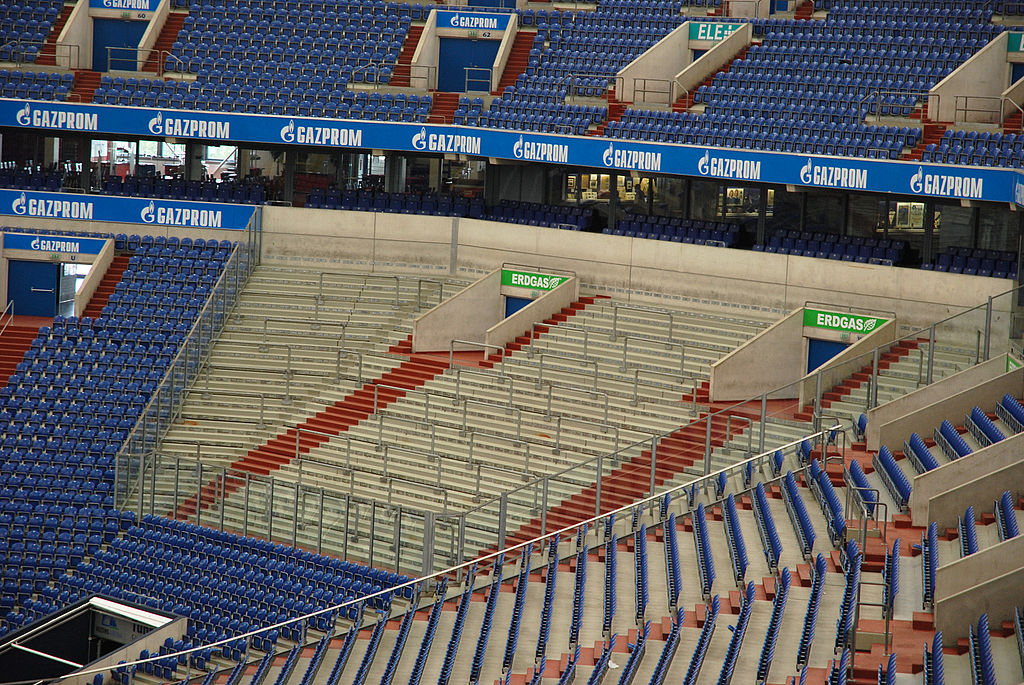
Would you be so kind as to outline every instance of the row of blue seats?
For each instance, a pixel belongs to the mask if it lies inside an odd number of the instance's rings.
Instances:
[[[683,680],[683,685],[695,685],[698,679],[707,654],[708,648],[714,635],[720,610],[720,601],[719,596],[715,595],[707,606],[704,624],[699,635],[689,666]]]
[[[751,580],[740,594],[741,605],[739,615],[731,636],[719,675],[719,682],[730,683],[734,673],[736,664],[749,621],[755,597],[755,584]]]
[[[806,472],[805,477],[809,476],[808,485],[818,502],[827,523],[827,530],[833,546],[840,546],[845,542],[846,534],[846,520],[842,503],[831,482],[830,478],[816,458],[811,460],[808,471]]]
[[[744,579],[748,561],[746,547],[743,536],[736,507],[734,495],[730,492],[723,506],[723,513],[727,539],[733,570],[734,579],[737,585],[741,584]]]
[[[544,600],[541,608],[538,634],[534,656],[534,663],[539,664],[545,662],[553,612],[558,572],[558,542],[559,536],[555,535],[549,541],[547,566],[545,576]],[[470,600],[467,595],[466,602]],[[574,608],[576,604],[574,595]]]
[[[342,191],[336,188],[326,189],[313,189],[306,198],[306,206],[314,208],[339,209],[412,214],[423,214],[477,218],[484,218],[485,206],[482,199],[431,193],[408,193],[362,190],[350,190]]]
[[[1000,278],[1017,278],[1017,268],[1016,259],[1002,259],[998,260],[987,258],[967,257],[946,252],[937,256],[935,262],[922,264],[922,269],[961,274]]]
[[[958,517],[959,542],[961,557],[965,557],[978,552],[978,543],[976,529],[976,522],[973,505],[967,507],[964,514]]]
[[[827,567],[826,561],[822,555],[818,554],[815,558],[812,570],[812,580],[811,591],[803,623],[799,644],[796,664],[798,668],[805,667],[809,662],[810,652],[813,645],[816,629],[817,617],[819,610]]]
[[[187,182],[183,179],[143,178],[129,176],[122,180],[119,176],[111,176],[103,185],[104,194],[128,196],[243,204],[262,204],[266,201],[265,186],[263,182],[235,181],[195,181]]]
[[[862,553],[856,541],[851,539],[846,545],[844,562],[845,566],[845,582],[843,595],[841,600],[834,647],[834,651],[845,650],[853,646],[853,640],[855,633],[854,619],[860,596],[860,580],[862,560]]]
[[[773,515],[771,512],[763,484],[759,482],[755,486],[752,499],[753,509],[756,524],[758,529],[768,568],[772,571],[777,571],[779,561],[783,547],[776,528]]]
[[[715,576],[715,568],[703,503],[697,507],[692,519],[692,526],[694,535],[697,560],[697,571],[701,592],[707,602],[710,598]]]
[[[782,478],[782,490],[783,498],[795,532],[802,556],[806,559],[810,558],[816,534],[807,512],[806,507],[800,495],[796,481],[791,471]]]
[[[639,625],[644,620],[649,597],[649,590],[647,568],[647,534],[646,525],[642,524],[639,528],[634,530],[633,537],[634,544],[635,594],[635,620]],[[701,553],[698,552],[698,560]]]
[[[593,209],[567,205],[549,205],[531,202],[503,200],[500,204],[492,206],[485,216],[488,220],[536,226],[543,226],[564,228],[572,230],[585,230],[590,227],[593,217]]]

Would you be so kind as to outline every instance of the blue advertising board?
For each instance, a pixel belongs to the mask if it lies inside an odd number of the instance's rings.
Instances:
[[[460,29],[480,31],[504,31],[510,22],[511,13],[491,13],[471,11],[460,11],[436,10],[436,24],[439,29]]]
[[[89,7],[93,9],[119,10],[123,11],[144,12],[155,12],[161,0],[90,0]]]
[[[248,114],[164,111],[154,109],[0,99],[0,126],[72,132],[213,141],[225,143],[292,144],[326,148],[376,149],[408,152],[449,153],[514,160],[554,163],[581,167],[754,182],[944,198],[1010,202],[1024,198],[1024,189],[1017,193],[1019,174],[1015,169],[973,167],[706,147],[592,137],[529,133],[464,126],[323,119]]]
[[[0,215],[141,224],[168,227],[239,230],[246,228],[255,211],[253,206],[113,196],[71,194],[0,189]]]
[[[25,250],[39,252],[96,255],[101,251],[108,239],[60,235],[47,235],[12,233],[3,233],[3,250]]]

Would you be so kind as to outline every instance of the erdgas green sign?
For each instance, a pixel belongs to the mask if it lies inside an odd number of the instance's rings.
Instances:
[[[887,318],[883,318],[845,313],[837,313],[804,308],[803,326],[839,331],[864,334],[869,333],[881,325],[887,322]]]
[[[552,290],[568,280],[570,276],[561,276],[535,273],[503,269],[501,275],[501,285],[505,286],[525,288],[536,290],[543,290],[547,291]]]

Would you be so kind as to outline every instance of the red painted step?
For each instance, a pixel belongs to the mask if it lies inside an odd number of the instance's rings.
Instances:
[[[422,25],[411,25],[408,30],[402,50],[398,58],[391,78],[390,85],[398,87],[410,87],[411,63],[424,28]]]
[[[117,283],[121,280],[123,272],[127,269],[131,254],[122,254],[114,257],[106,272],[81,316],[95,318],[100,316],[103,308],[107,303],[110,297],[115,291]]]
[[[57,54],[57,41],[75,5],[71,4],[62,7],[57,19],[52,26],[45,42],[35,60],[35,64],[39,66],[55,66]]]
[[[74,85],[71,91],[68,95],[68,102],[90,103],[92,102],[95,90],[99,87],[101,80],[101,76],[100,72],[89,70],[74,70]]]
[[[6,385],[10,376],[15,372],[16,367],[24,358],[24,354],[30,348],[32,340],[38,336],[38,327],[19,325],[10,323],[0,336],[0,386]]]
[[[529,54],[537,35],[536,31],[519,30],[516,35],[512,47],[497,88],[492,94],[499,97],[506,87],[515,85],[517,78],[526,71],[529,61]]]
[[[927,146],[931,144],[938,145],[942,139],[950,125],[942,123],[925,122],[923,128],[922,135],[917,145],[910,151],[904,155],[901,155],[900,159],[920,160]]]
[[[459,97],[465,94],[456,93],[442,92],[439,91],[432,94],[433,98],[432,108],[428,117],[427,122],[441,124],[452,123],[455,110],[458,108]]]
[[[171,50],[175,41],[177,41],[179,33],[183,26],[185,18],[188,16],[188,12],[172,11],[167,16],[160,33],[143,67],[143,71],[155,73],[162,73],[162,62],[167,52]]]

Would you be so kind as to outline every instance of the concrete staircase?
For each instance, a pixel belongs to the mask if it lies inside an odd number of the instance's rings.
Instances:
[[[411,63],[423,31],[423,25],[415,24],[409,27],[402,50],[397,60],[390,83],[390,85],[397,87],[410,87],[411,67]]]
[[[110,297],[115,291],[117,285],[129,264],[131,254],[121,254],[114,257],[81,316],[95,318],[100,316]]]
[[[432,108],[426,122],[439,124],[452,123],[455,110],[457,110],[460,93],[452,93],[436,91],[432,93],[433,99]]]
[[[520,28],[516,35],[503,72],[497,88],[491,95],[500,96],[507,87],[515,85],[518,76],[526,71],[529,60],[529,55],[538,32],[524,30]]]
[[[71,91],[68,95],[68,102],[88,103],[92,102],[95,90],[99,87],[102,76],[100,72],[91,70],[80,69],[74,71],[74,85]]]
[[[0,337],[0,383],[6,385],[10,376],[14,373],[18,364],[23,361],[25,352],[31,347],[31,342],[38,336],[38,327],[19,325],[12,323],[7,326]]]
[[[934,144],[938,145],[941,141],[947,129],[951,126],[950,124],[925,121],[923,125],[922,135],[917,145],[911,150],[899,158],[903,159],[914,160],[914,161],[921,160],[923,153],[929,144]]]
[[[39,66],[55,66],[57,54],[57,41],[70,15],[76,6],[72,3],[63,6],[46,39],[45,43],[36,57],[35,64]]]

